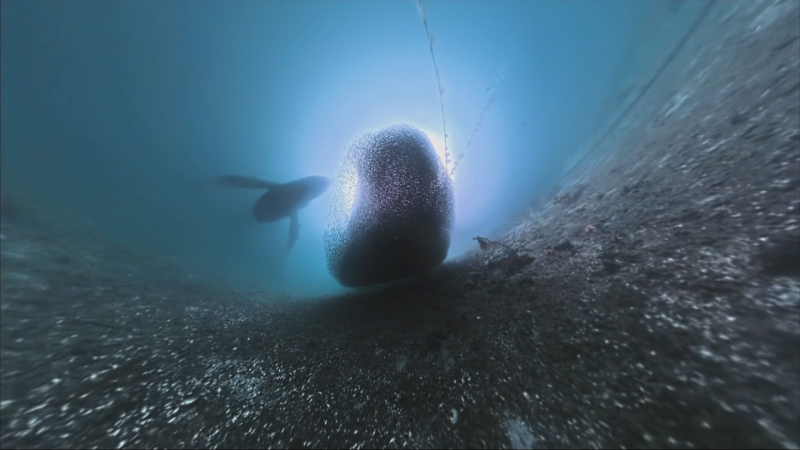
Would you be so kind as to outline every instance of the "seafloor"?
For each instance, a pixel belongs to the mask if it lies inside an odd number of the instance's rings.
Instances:
[[[563,186],[560,194],[497,240],[518,249],[520,257],[508,257],[502,246],[472,253],[417,280],[368,294],[302,300],[228,291],[206,286],[159,261],[49,223],[24,208],[2,204],[2,315],[0,347],[0,438],[2,447],[455,447],[798,448],[800,435],[800,1],[779,2],[717,2],[701,27],[642,98],[635,110]]]

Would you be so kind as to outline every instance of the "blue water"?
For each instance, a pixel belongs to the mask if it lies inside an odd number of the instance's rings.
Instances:
[[[443,91],[441,99],[421,15],[414,1],[349,2],[209,1],[78,1],[47,1],[2,1],[1,78],[2,194],[22,200],[62,220],[92,225],[102,236],[148,252],[169,256],[202,274],[242,287],[277,287],[301,294],[333,293],[343,290],[327,271],[322,240],[329,213],[330,191],[300,212],[300,238],[289,258],[279,258],[288,236],[289,220],[263,225],[252,220],[252,206],[261,192],[219,189],[208,180],[229,171],[284,182],[311,175],[334,176],[348,142],[362,133],[395,123],[409,123],[425,131],[440,152],[445,153],[440,100],[444,105],[450,155],[465,154],[454,175],[456,216],[449,258],[475,247],[474,236],[501,232],[551,188],[572,161],[581,142],[601,123],[626,71],[632,70],[631,51],[644,29],[671,13],[665,2],[591,1],[428,2],[424,5]]]

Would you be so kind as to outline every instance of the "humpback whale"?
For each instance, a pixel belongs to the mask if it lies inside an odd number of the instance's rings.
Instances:
[[[267,190],[256,202],[253,211],[255,220],[264,223],[269,223],[286,218],[290,219],[289,237],[287,250],[291,249],[299,237],[299,222],[298,211],[308,205],[310,201],[323,194],[331,184],[331,180],[321,176],[311,176],[285,183],[279,183],[268,181],[257,177],[230,174],[217,177],[216,181],[218,185],[237,188]]]

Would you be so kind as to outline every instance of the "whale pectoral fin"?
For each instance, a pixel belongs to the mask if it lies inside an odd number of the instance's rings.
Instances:
[[[231,174],[223,175],[216,178],[216,183],[221,186],[242,188],[251,189],[270,189],[279,186],[279,183],[270,182],[257,177],[253,177]]]
[[[289,238],[288,243],[287,250],[289,250],[293,247],[297,240],[299,236],[299,228],[300,228],[298,212],[295,210],[290,217],[290,221]]]

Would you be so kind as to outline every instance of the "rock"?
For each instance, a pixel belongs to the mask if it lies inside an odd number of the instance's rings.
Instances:
[[[566,250],[572,250],[575,248],[573,244],[568,240],[564,240],[557,244],[554,248],[554,249],[559,251]]]
[[[603,260],[602,263],[604,269],[606,273],[613,274],[614,274],[620,271],[622,267],[621,264],[613,260]]]
[[[511,273],[515,272],[532,263],[536,259],[529,255],[513,253],[497,259],[487,262],[486,266],[490,269],[501,268],[505,269]]]
[[[351,144],[345,156],[338,176],[334,183],[334,197],[330,224],[325,232],[324,241],[328,267],[332,275],[344,286],[365,286],[398,280],[420,274],[437,266],[446,258],[454,216],[454,205],[452,184],[444,166],[439,160],[430,141],[422,131],[408,125],[396,125],[365,134]]]
[[[800,277],[800,234],[796,232],[794,233],[786,233],[773,236],[766,247],[762,249],[754,255],[755,262],[760,265],[763,272],[768,275],[779,276],[791,276]]]

